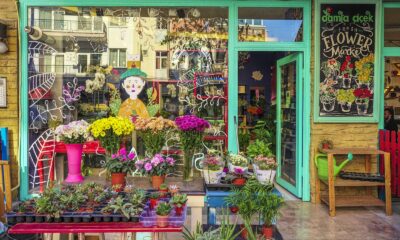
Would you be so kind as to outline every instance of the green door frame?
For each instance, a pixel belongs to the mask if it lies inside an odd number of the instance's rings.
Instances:
[[[384,79],[385,72],[385,57],[400,57],[400,47],[385,47],[384,44],[384,25],[385,27],[384,16],[385,8],[396,8],[400,9],[400,3],[396,3],[392,2],[394,3],[383,3],[382,11],[381,14],[382,18],[381,25],[381,42],[382,48],[381,46],[382,51],[380,65],[380,70],[381,68],[380,74],[381,78],[379,79]],[[383,129],[384,127],[384,104],[385,104],[383,92],[380,96],[381,100],[380,102],[379,113],[379,126],[378,124],[379,129]],[[385,88],[385,81],[380,81],[380,88],[382,92]]]
[[[295,53],[282,58],[277,61],[277,94],[276,98],[277,112],[277,122],[276,126],[277,132],[276,136],[277,140],[277,156],[276,154],[278,166],[276,182],[298,197],[302,197],[302,162],[301,162],[303,150],[301,146],[303,146],[302,128],[304,120],[302,116],[304,104],[300,93],[304,92],[303,81],[303,61],[304,61],[302,53]],[[296,132],[296,151],[295,156],[296,164],[296,186],[292,185],[281,177],[282,155],[282,150],[281,146],[282,142],[281,135],[282,122],[281,113],[281,101],[282,97],[281,92],[281,85],[282,77],[281,66],[288,64],[293,62],[297,63],[296,64]]]
[[[310,87],[310,80],[311,38],[311,1],[307,0],[287,1],[281,1],[275,0],[271,1],[257,0],[250,1],[234,0],[195,0],[191,1],[181,0],[171,0],[167,1],[159,0],[150,0],[146,1],[134,0],[120,0],[115,2],[107,0],[88,0],[84,1],[78,0],[19,0],[19,7],[20,23],[19,32],[21,37],[20,46],[20,109],[21,114],[20,123],[20,130],[19,134],[20,138],[20,198],[23,200],[33,197],[29,194],[28,181],[28,114],[26,110],[29,107],[27,98],[28,88],[27,82],[22,80],[28,78],[28,37],[23,28],[28,25],[28,7],[51,6],[75,6],[79,7],[83,6],[110,7],[144,7],[159,6],[170,7],[175,6],[190,7],[204,7],[208,6],[223,7],[227,7],[229,12],[229,29],[228,56],[230,56],[228,66],[229,71],[228,75],[229,79],[228,94],[229,101],[228,112],[228,133],[234,133],[234,117],[237,116],[238,82],[237,55],[238,51],[295,51],[304,53],[304,69],[308,69],[304,73],[304,87]],[[238,25],[238,7],[274,7],[303,8],[303,41],[290,43],[276,42],[238,42],[238,37],[237,33]],[[311,100],[310,95],[310,91],[303,91],[304,107],[304,119],[309,119],[309,121],[304,121],[303,128],[303,191],[303,201],[310,201],[309,166],[310,132],[310,106]],[[236,140],[235,134],[228,134],[228,150],[237,153]]]

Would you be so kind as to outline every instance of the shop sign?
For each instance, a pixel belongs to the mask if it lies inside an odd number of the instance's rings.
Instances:
[[[318,85],[319,89],[318,94],[319,111],[318,113],[320,118],[329,117],[341,117],[344,122],[351,117],[355,119],[362,117],[372,118],[374,111],[374,93],[375,73],[376,27],[375,4],[334,4],[322,3],[320,7],[318,39],[319,45],[319,59],[316,59],[319,70]]]

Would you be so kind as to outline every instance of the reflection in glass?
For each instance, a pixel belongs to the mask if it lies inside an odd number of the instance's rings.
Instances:
[[[227,109],[227,75],[228,9],[216,7],[204,8],[179,7],[171,8],[146,7],[138,8],[58,7],[31,7],[28,14],[30,23],[34,33],[29,36],[28,48],[29,90],[29,155],[29,188],[32,192],[42,187],[53,177],[49,172],[51,162],[45,159],[54,159],[54,154],[40,155],[36,147],[45,142],[54,143],[54,136],[50,129],[55,126],[82,119],[90,122],[98,118],[119,114],[118,103],[124,103],[130,96],[125,91],[128,87],[122,85],[120,76],[130,68],[138,68],[147,75],[139,82],[141,91],[136,94],[149,116],[162,116],[173,120],[178,116],[186,114],[195,114],[212,122],[212,128],[208,131],[205,144],[216,146],[222,150],[226,147]],[[132,111],[131,116],[138,116],[137,112]],[[144,152],[138,144],[139,154]],[[118,95],[112,95],[112,91],[117,91]],[[42,162],[42,167],[38,166],[38,162]]]
[[[285,180],[295,186],[296,186],[296,117],[296,62],[292,62],[285,65],[281,66],[281,112],[281,158],[281,178]]]
[[[301,8],[256,8],[244,7],[239,9],[239,41],[248,42],[297,42],[303,40],[303,12]]]

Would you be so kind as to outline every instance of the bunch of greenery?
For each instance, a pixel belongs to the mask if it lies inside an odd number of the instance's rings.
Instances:
[[[35,199],[35,204],[34,202],[35,208],[35,212],[38,214],[42,214],[46,215],[47,218],[52,217],[59,218],[62,212],[65,205],[62,204],[60,200],[62,196],[62,195],[59,189],[53,188],[47,188],[41,195],[40,197]]]
[[[185,194],[176,194],[171,198],[170,202],[171,204],[176,206],[178,207],[182,207],[187,201],[187,195]]]
[[[198,223],[194,232],[190,232],[186,227],[184,227],[183,236],[185,240],[217,240],[215,239],[222,240],[234,240],[240,235],[241,231],[236,232],[237,217],[233,223],[230,222],[229,209],[222,209],[222,218],[219,227],[215,229],[211,228],[206,231],[203,230],[202,226]]]
[[[250,158],[254,159],[256,157],[260,155],[268,157],[273,156],[274,156],[273,152],[271,149],[271,143],[267,143],[264,141],[257,139],[257,140],[253,142],[248,146],[247,150],[247,154]]]

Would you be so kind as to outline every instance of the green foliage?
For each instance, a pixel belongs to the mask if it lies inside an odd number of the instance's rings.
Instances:
[[[141,131],[137,131],[138,135],[143,141],[144,144],[146,148],[146,152],[150,155],[153,156],[158,153],[160,153],[166,141],[166,131],[161,131],[143,130],[139,130]]]
[[[162,183],[159,188],[161,190],[168,190],[168,185],[166,183]]]
[[[156,214],[161,216],[165,216],[169,215],[170,211],[171,213],[172,207],[169,203],[164,202],[160,202],[157,206],[156,210]]]
[[[61,213],[62,213],[63,207],[63,206],[60,201],[61,195],[61,191],[60,193],[59,189],[53,188],[48,188],[42,193],[40,197],[35,199],[35,212],[39,214],[44,214],[48,217],[54,217],[59,218]]]
[[[254,159],[256,157],[260,155],[270,157],[274,155],[270,147],[271,145],[271,143],[267,143],[258,139],[257,140],[250,144],[247,149],[247,154],[250,158]]]
[[[264,142],[269,143],[271,144],[271,148],[273,155],[276,155],[276,123],[275,125],[276,117],[276,111],[275,106],[271,106],[271,108],[267,117],[266,121],[257,121],[257,122],[252,132],[255,136],[255,138]]]
[[[101,211],[104,213],[110,213],[112,212],[116,214],[121,214],[125,216],[126,218],[130,218],[132,216],[136,216],[141,213],[143,209],[143,205],[135,205],[129,202],[125,202],[123,198],[120,195],[116,198],[111,200],[106,207],[104,207]]]
[[[238,136],[240,151],[243,152],[246,150],[250,142],[250,134],[246,131],[248,130],[240,129],[239,128]]]
[[[196,230],[192,233],[185,227],[184,226],[183,236],[185,240],[214,240],[218,239],[219,240],[234,240],[238,237],[241,232],[242,231],[239,231],[235,233],[237,218],[235,219],[234,223],[230,223],[229,214],[229,209],[223,209],[221,222],[219,227],[215,229],[210,229],[206,231],[203,231],[202,226],[198,223],[196,227]]]
[[[128,161],[122,161],[118,158],[114,158],[116,159],[108,159],[105,163],[105,168],[111,173],[129,173],[136,169],[134,162],[135,161],[126,160]]]
[[[187,195],[185,194],[176,194],[171,198],[170,203],[178,207],[182,207],[187,201]]]
[[[149,197],[149,198],[154,199],[158,199],[160,196],[161,195],[157,192],[154,192],[150,194]]]
[[[283,198],[275,194],[272,194],[266,191],[261,191],[258,196],[259,200],[259,202],[265,203],[261,205],[259,210],[263,220],[264,220],[266,226],[271,226],[274,221],[278,215],[279,211],[279,209],[282,205],[284,201]]]

